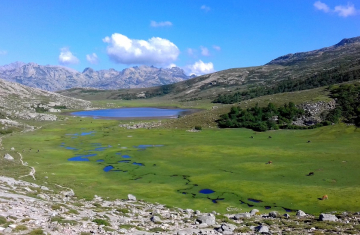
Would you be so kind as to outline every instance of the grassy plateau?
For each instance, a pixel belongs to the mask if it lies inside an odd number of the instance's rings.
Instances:
[[[23,133],[14,133],[2,140],[3,148],[0,154],[10,153],[19,160],[18,150],[23,156],[25,161],[36,169],[36,182],[49,185],[58,184],[73,188],[78,197],[91,199],[95,194],[103,197],[116,198],[126,198],[128,193],[134,194],[140,199],[178,207],[223,212],[230,208],[234,211],[247,211],[252,208],[257,208],[264,212],[270,209],[283,212],[287,209],[295,210],[300,209],[313,214],[332,211],[360,211],[359,159],[360,147],[360,131],[353,126],[341,124],[310,130],[283,130],[260,133],[245,129],[226,129],[208,128],[198,132],[187,132],[186,128],[132,129],[120,128],[118,120],[100,120],[88,118],[70,117],[61,121],[44,124],[38,131]],[[12,166],[7,167],[1,159],[2,171],[5,175],[24,175],[29,172],[26,167]],[[94,155],[86,158],[90,161],[68,161],[73,157],[90,154]],[[199,193],[203,188],[215,191],[210,194]],[[318,200],[324,195],[328,195],[329,200]],[[103,168],[114,167],[106,173]],[[25,180],[32,181],[32,177],[24,177]],[[15,147],[15,151],[11,151],[10,147]],[[307,176],[311,171],[315,174]]]

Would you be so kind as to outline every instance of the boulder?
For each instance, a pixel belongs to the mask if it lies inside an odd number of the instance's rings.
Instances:
[[[329,214],[327,214],[321,213],[319,217],[319,220],[322,221],[338,221],[338,219],[335,215]]]
[[[218,232],[224,233],[223,234],[227,232],[231,232],[231,233],[238,227],[232,224],[223,224],[219,227],[221,228],[218,228]]]
[[[286,213],[285,215],[284,213],[284,217],[287,219],[291,218],[290,217],[290,215]]]
[[[253,209],[250,211],[250,215],[253,216],[258,212],[260,211],[257,209]]]
[[[306,214],[306,213],[300,210],[298,210],[296,214],[296,216],[302,217],[307,215]]]
[[[267,226],[259,225],[261,226],[258,226],[254,229],[259,233],[269,233],[269,228]]]
[[[245,213],[241,213],[234,215],[234,219],[237,220],[241,219],[242,218],[250,218],[251,216],[251,214],[247,212]]]
[[[271,211],[273,212],[270,212],[268,216],[274,218],[278,217],[278,213],[275,211]]]
[[[7,153],[6,155],[5,153],[4,159],[11,161],[15,160],[14,159],[11,155]]]
[[[131,194],[128,194],[128,200],[135,201],[137,200],[135,196]]]
[[[215,223],[215,217],[214,215],[209,213],[210,214],[199,216],[197,217],[197,221],[200,223],[205,223],[209,225],[214,225]]]
[[[161,221],[160,217],[156,216],[152,216],[150,219],[152,222],[157,223],[161,222]]]

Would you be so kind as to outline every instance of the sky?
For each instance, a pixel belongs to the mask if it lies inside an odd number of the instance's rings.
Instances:
[[[185,70],[187,74],[204,74],[231,68],[260,66],[278,57],[286,54],[313,50],[333,45],[345,38],[360,36],[360,0],[276,0],[272,1],[266,0],[100,0],[0,0],[0,66],[19,61],[27,63],[32,62],[43,65],[60,65],[72,68],[81,72],[88,67],[99,70],[112,68],[118,70],[133,66],[146,65],[165,68],[176,66]]]

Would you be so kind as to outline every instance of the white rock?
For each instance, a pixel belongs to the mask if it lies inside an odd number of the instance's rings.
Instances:
[[[15,160],[14,159],[11,155],[7,153],[6,155],[5,153],[4,159],[11,161]]]
[[[135,196],[131,194],[128,194],[128,200],[136,201],[137,200]]]

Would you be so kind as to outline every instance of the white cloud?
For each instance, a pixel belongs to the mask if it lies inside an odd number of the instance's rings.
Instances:
[[[209,6],[203,5],[200,7],[200,9],[205,11],[206,12],[210,11],[211,9]]]
[[[334,11],[337,13],[338,13],[339,16],[346,17],[353,15],[355,15],[357,12],[353,4],[348,3],[348,5],[346,6],[342,6],[340,5],[335,7]]]
[[[319,10],[321,10],[325,12],[329,12],[330,10],[329,6],[326,6],[328,5],[320,1],[316,1],[314,4],[314,7]]]
[[[79,63],[79,59],[73,55],[71,51],[67,47],[63,47],[62,49],[61,47],[61,51],[58,60],[59,58],[59,63],[62,65],[76,64]]]
[[[210,56],[210,52],[209,52],[208,48],[202,46],[200,47],[201,49],[201,54],[204,56]]]
[[[8,52],[4,50],[0,50],[0,55],[7,55]]]
[[[205,63],[204,62],[200,60],[196,62],[192,65],[189,65],[185,67],[185,69],[189,75],[195,74],[196,75],[201,75],[211,73],[215,71],[214,69],[213,62]]]
[[[98,55],[97,57],[96,53],[94,53],[86,55],[86,58],[89,63],[93,64],[97,64],[98,62]]]
[[[173,63],[171,63],[171,64],[166,67],[169,68],[177,67],[177,65]]]
[[[161,22],[151,21],[150,26],[153,27],[163,27],[172,26],[172,22],[168,21]]]
[[[213,45],[213,47],[216,51],[220,51],[221,49],[221,47],[216,45]]]
[[[102,42],[108,43],[107,49],[107,53],[110,58],[117,63],[130,65],[131,64],[163,65],[167,65],[171,63],[176,60],[179,54],[179,50],[177,46],[169,40],[157,37],[154,37],[147,40],[131,39],[124,35],[118,33],[114,33],[111,37],[105,37]]]
[[[354,6],[353,4],[349,3],[345,6],[340,5],[336,6],[335,7],[333,10],[326,4],[320,1],[316,1],[314,4],[314,7],[319,10],[323,11],[327,13],[336,13],[340,16],[342,17],[346,17],[350,16],[355,15],[359,12],[358,11]]]

